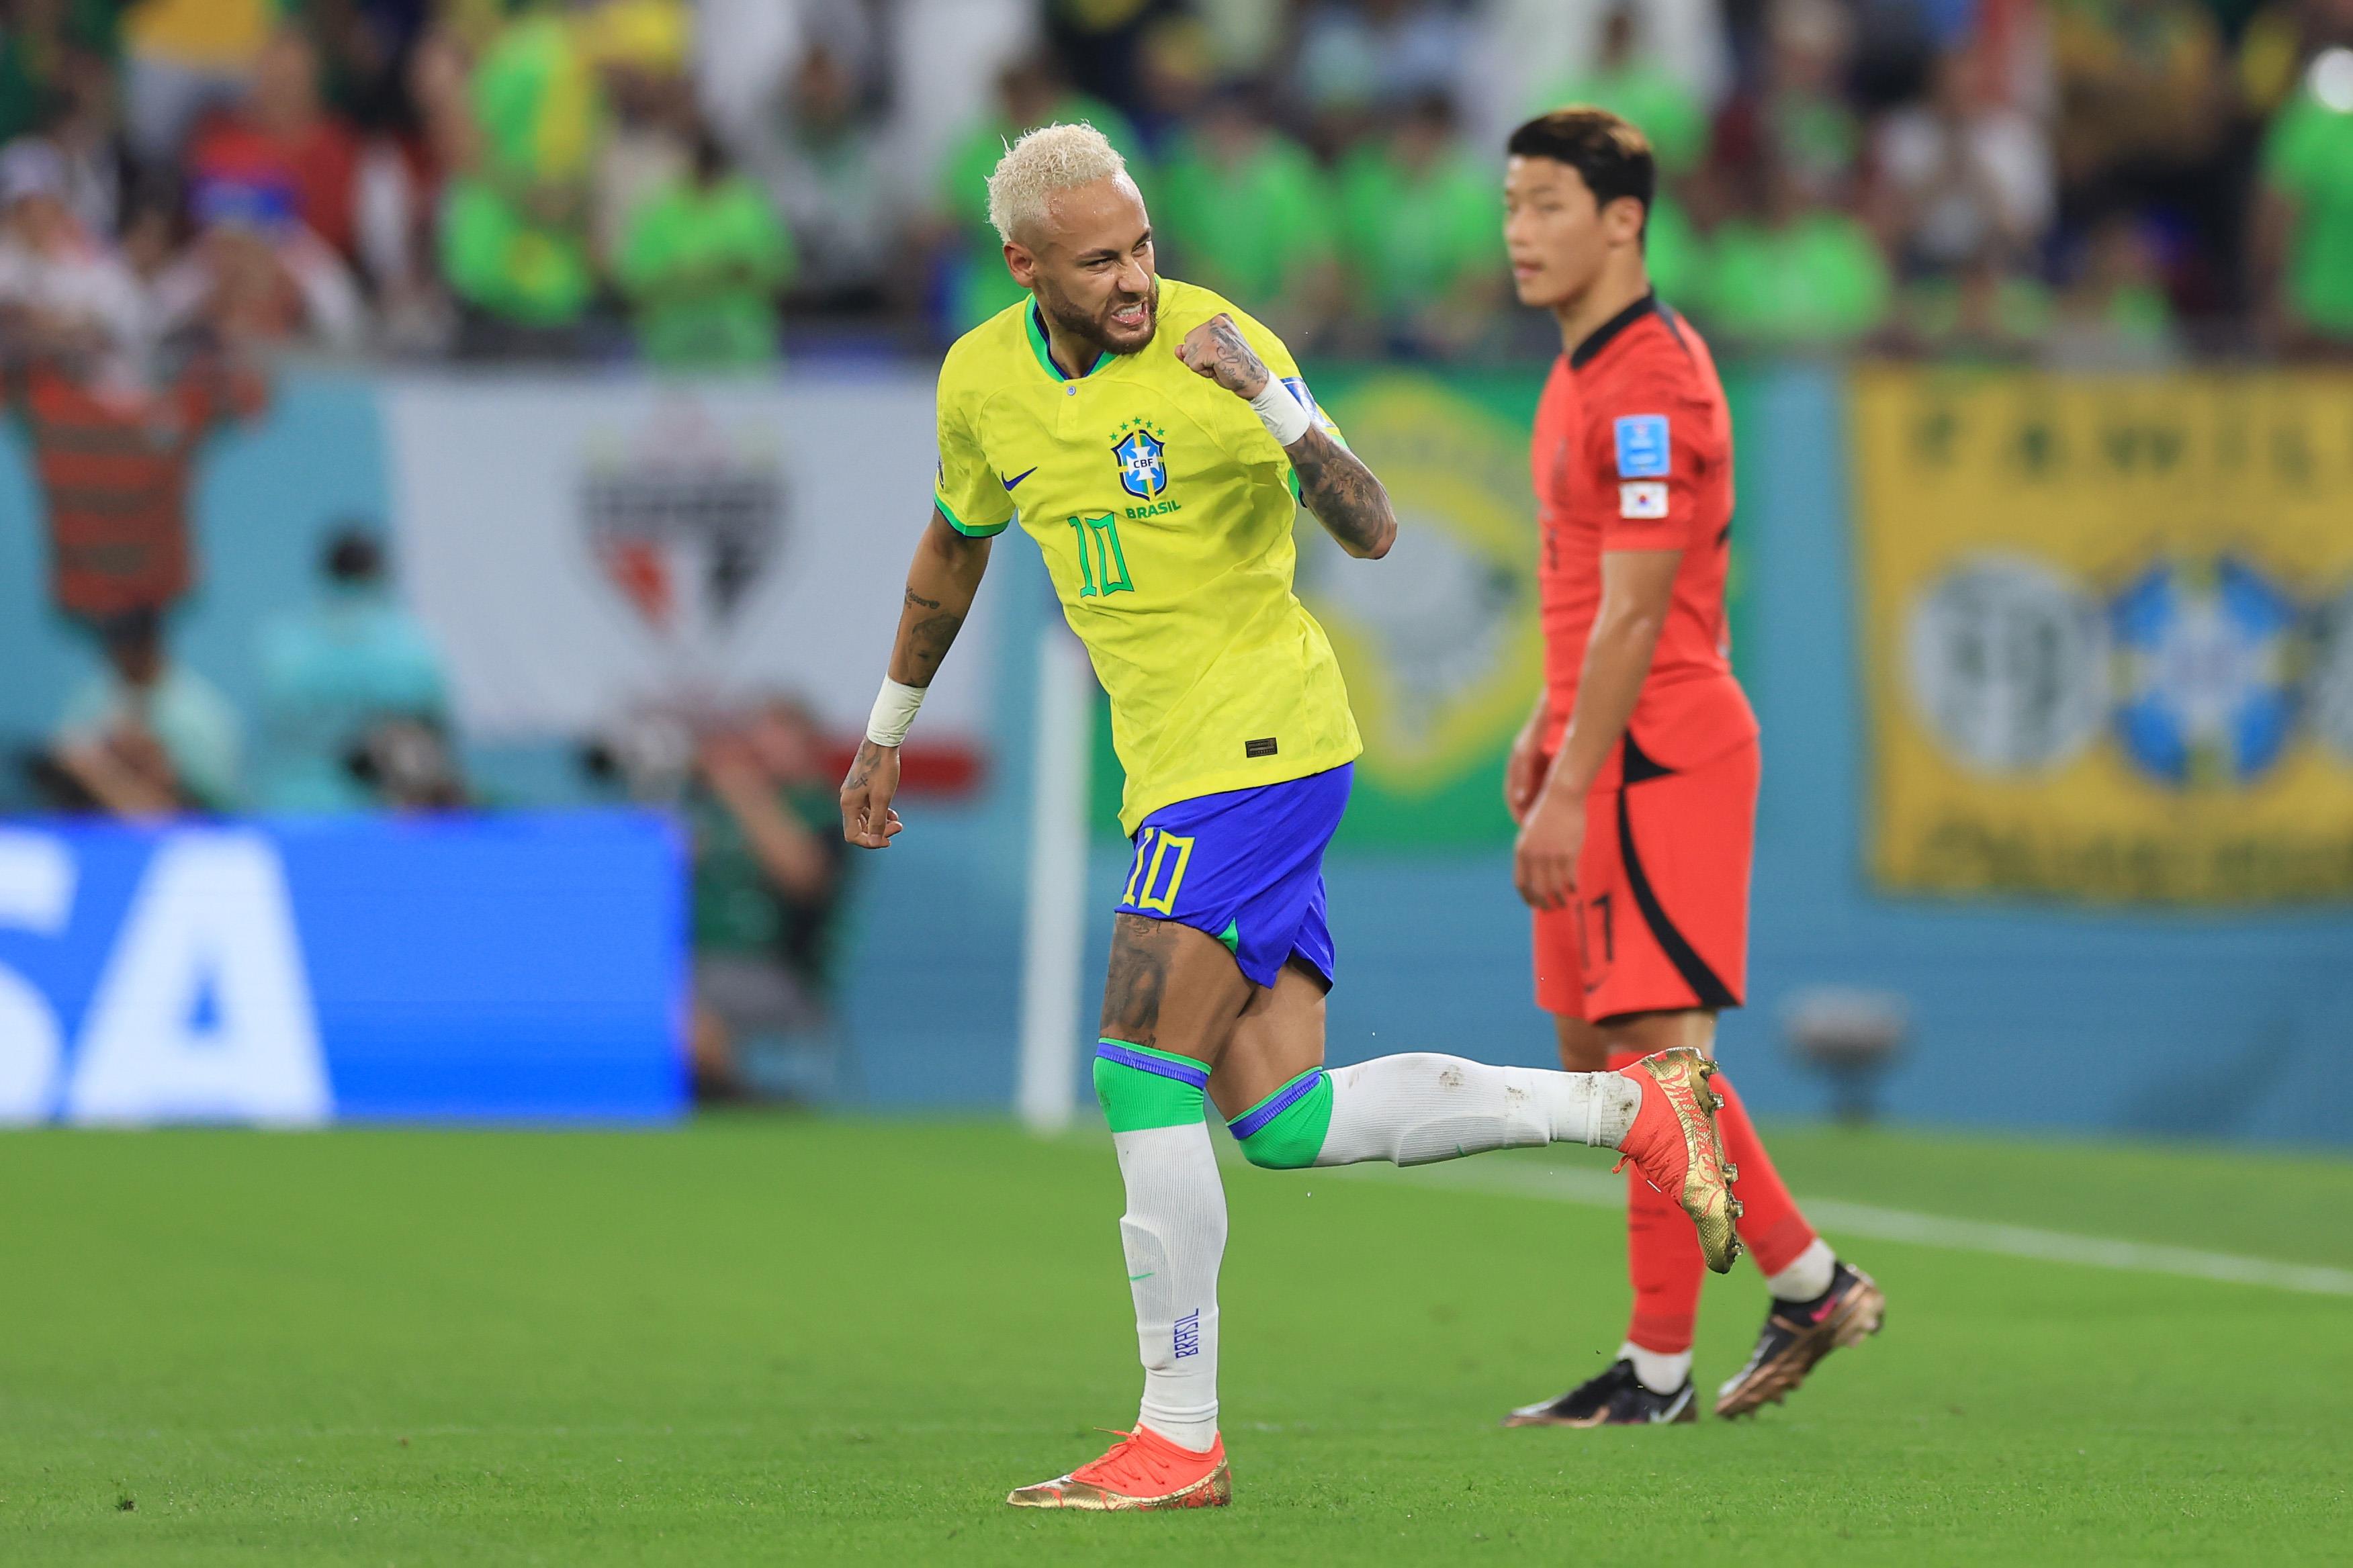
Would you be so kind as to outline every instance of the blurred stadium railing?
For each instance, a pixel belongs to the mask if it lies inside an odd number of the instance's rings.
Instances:
[[[687,975],[699,931],[674,802],[707,716],[790,692],[836,748],[861,723],[932,472],[931,384],[924,371],[807,363],[773,379],[697,382],[601,374],[282,373],[263,412],[198,449],[189,507],[195,584],[165,620],[170,655],[223,692],[250,735],[235,819],[152,829],[47,814],[32,768],[98,658],[89,627],[59,611],[40,428],[0,452],[0,732],[11,758],[0,826],[0,1119],[664,1118],[683,1108]],[[2353,1142],[2353,1095],[2334,1070],[2353,1021],[2353,378],[2274,370],[2096,376],[1789,362],[1737,367],[1736,660],[1767,731],[1750,1005],[1724,1031],[1750,1101],[1769,1113],[1815,1113],[1823,1097],[1777,1034],[1792,996],[1825,984],[1903,997],[1912,1034],[1881,1100],[1905,1120]],[[1525,435],[1539,373],[1367,367],[1319,373],[1317,393],[1396,493],[1408,531],[1389,563],[1349,564],[1303,529],[1301,588],[1341,647],[1370,747],[1331,879],[1343,981],[1331,1004],[1335,1059],[1419,1047],[1540,1063],[1551,1044],[1527,992],[1525,917],[1509,888],[1499,767],[1538,669]],[[1007,1109],[1015,1090],[1040,639],[1053,611],[1032,547],[1008,547],[920,729],[907,832],[887,855],[861,858],[825,959],[822,1049],[765,1087],[870,1106]],[[314,597],[321,546],[352,518],[382,519],[402,596],[440,648],[469,812],[388,816],[310,815],[269,708],[269,627]],[[1101,921],[1126,864],[1109,805],[1117,778],[1098,723],[1084,986],[1103,972]]]

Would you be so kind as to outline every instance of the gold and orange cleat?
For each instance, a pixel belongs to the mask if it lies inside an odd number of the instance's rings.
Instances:
[[[1229,1471],[1220,1435],[1206,1453],[1187,1449],[1140,1426],[1135,1432],[1113,1434],[1123,1439],[1099,1458],[1057,1479],[1010,1491],[1006,1501],[1014,1507],[1073,1509],[1094,1511],[1119,1511],[1227,1506],[1232,1500]]]
[[[1734,1227],[1743,1210],[1729,1190],[1737,1171],[1725,1163],[1714,1113],[1723,1101],[1705,1083],[1718,1069],[1697,1049],[1680,1046],[1645,1057],[1620,1072],[1641,1087],[1642,1098],[1632,1127],[1620,1148],[1619,1169],[1630,1161],[1640,1174],[1661,1193],[1675,1198],[1695,1224],[1706,1266],[1716,1273],[1727,1273],[1743,1248]]]

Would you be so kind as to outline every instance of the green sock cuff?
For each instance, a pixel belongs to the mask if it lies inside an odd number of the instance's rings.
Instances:
[[[1229,1128],[1249,1162],[1266,1168],[1298,1169],[1313,1165],[1325,1141],[1332,1116],[1333,1087],[1328,1074],[1320,1068],[1297,1076],[1229,1123]]]
[[[1203,1119],[1208,1068],[1197,1060],[1150,1047],[1105,1039],[1100,1042],[1093,1064],[1094,1087],[1111,1130],[1115,1133],[1198,1123]]]

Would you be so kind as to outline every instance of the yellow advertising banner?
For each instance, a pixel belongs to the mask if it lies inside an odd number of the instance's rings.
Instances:
[[[1853,381],[1854,506],[1864,681],[1872,723],[1873,795],[1867,853],[1881,885],[1901,893],[2033,895],[2099,902],[2252,904],[2353,896],[2353,377],[2256,373],[2104,377],[1871,367]]]

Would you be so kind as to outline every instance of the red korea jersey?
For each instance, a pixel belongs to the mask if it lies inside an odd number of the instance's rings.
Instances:
[[[1601,557],[1606,551],[1681,550],[1671,607],[1628,731],[1646,756],[1672,770],[1697,765],[1755,738],[1757,722],[1731,669],[1725,600],[1734,492],[1731,418],[1711,354],[1691,326],[1649,295],[1596,331],[1554,365],[1537,410],[1531,455],[1540,533],[1539,586],[1551,721],[1545,750],[1556,751],[1574,707],[1581,668],[1601,596]],[[1618,784],[1621,747],[1596,781],[1597,789]]]

